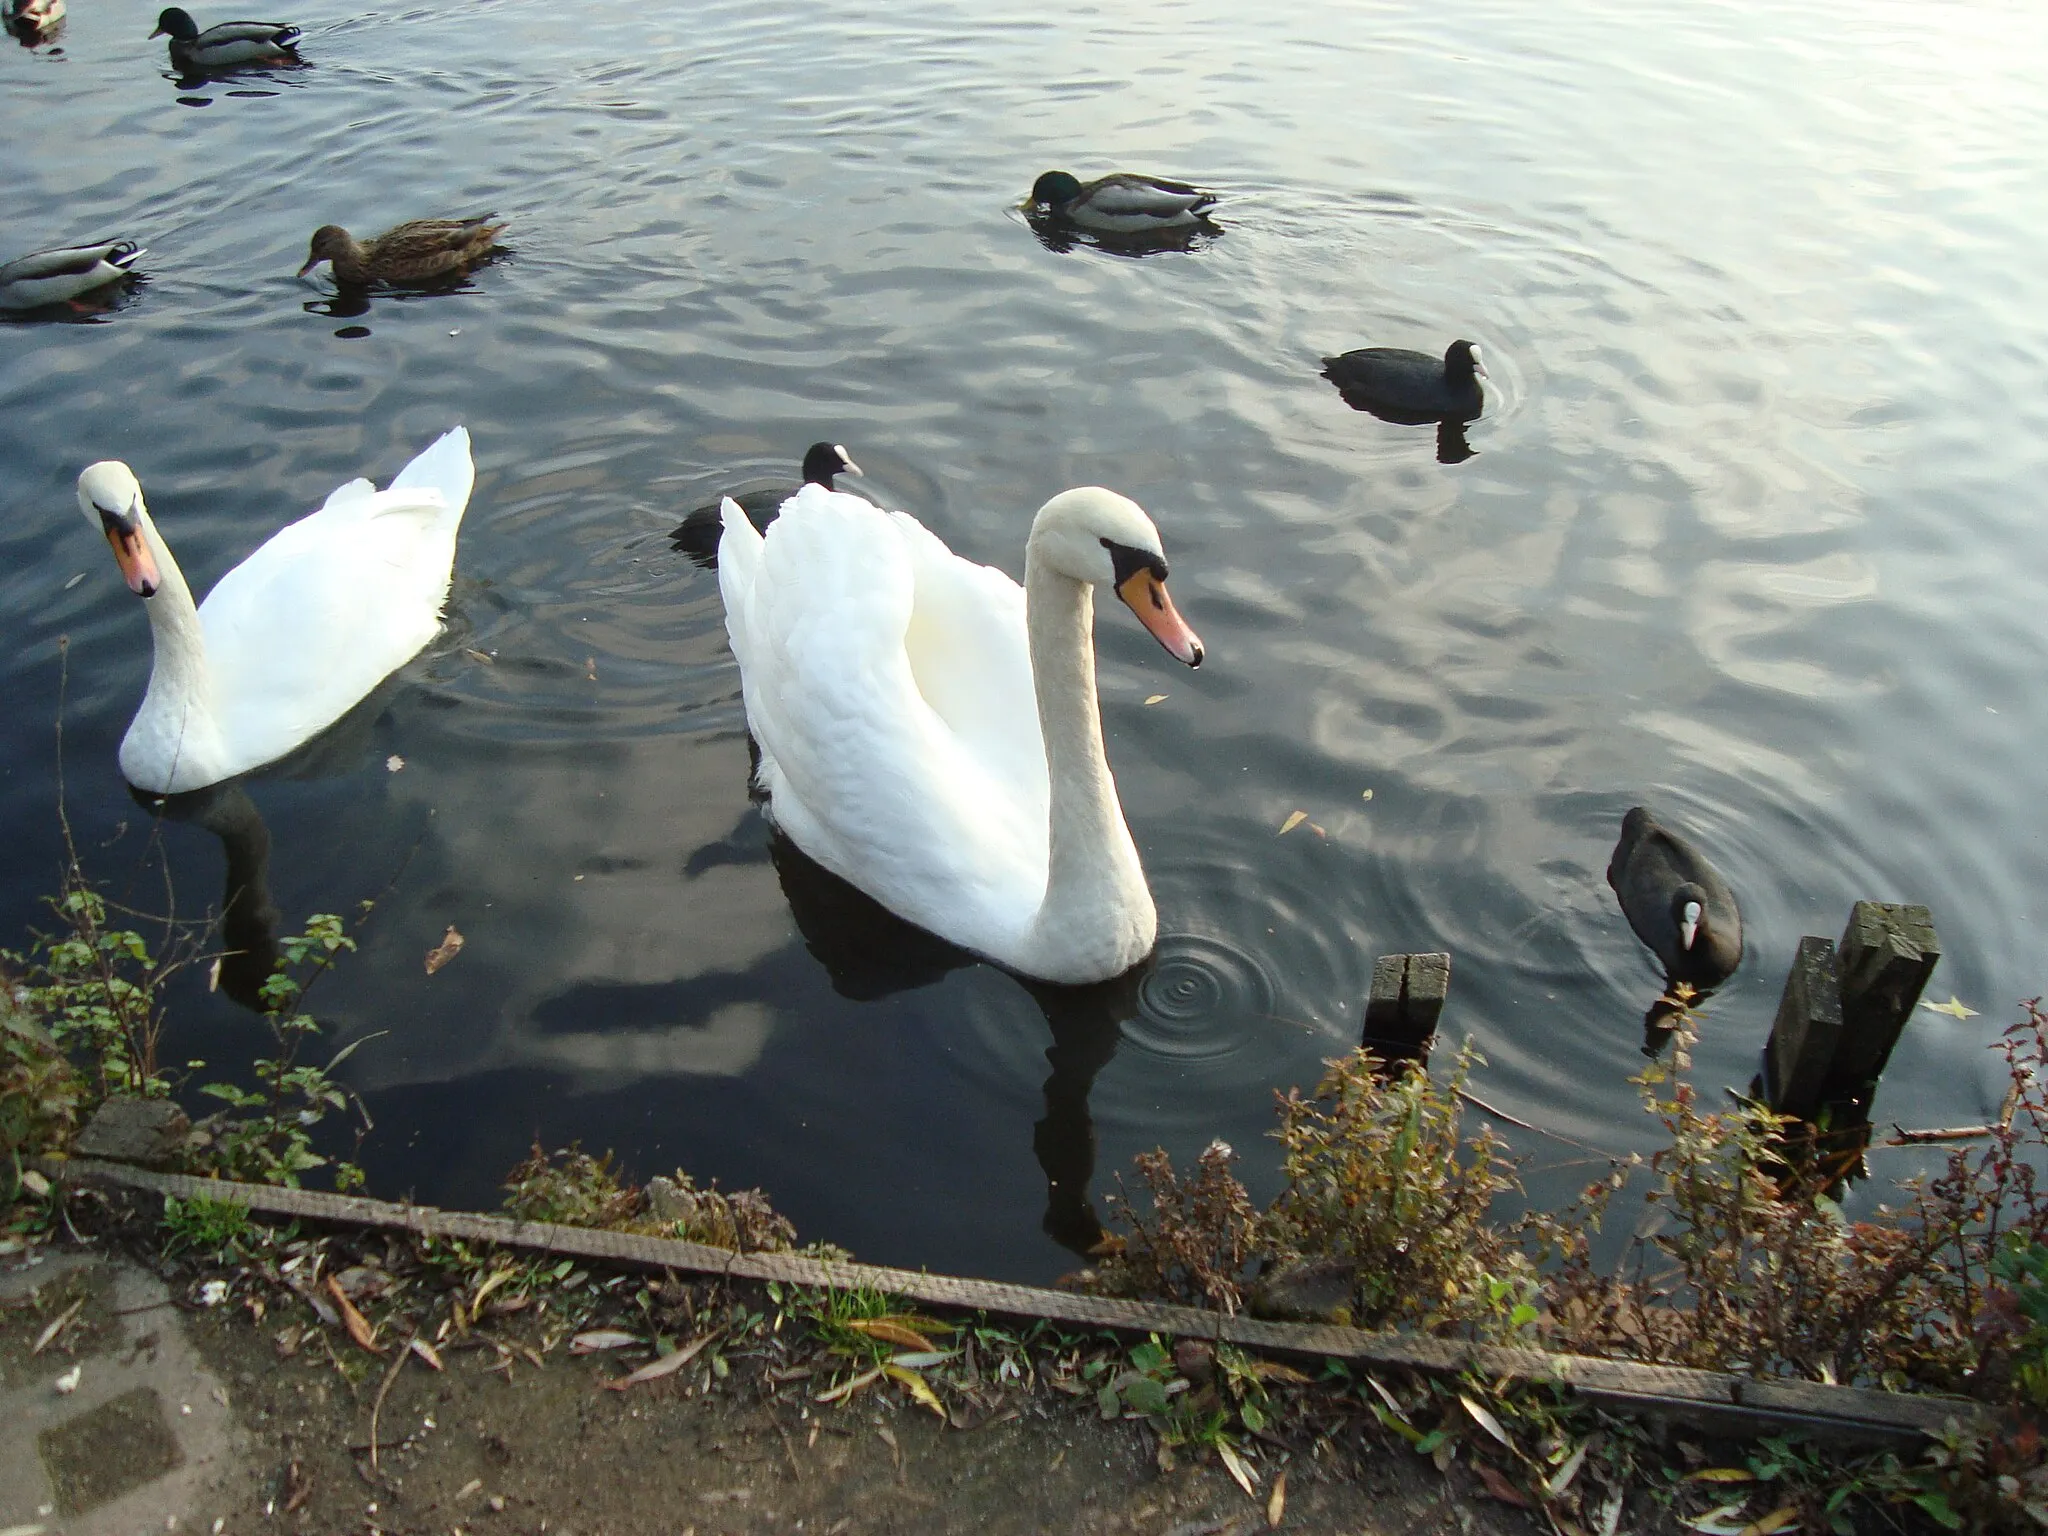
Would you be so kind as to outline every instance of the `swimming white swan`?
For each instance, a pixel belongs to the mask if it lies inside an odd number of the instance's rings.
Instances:
[[[90,524],[104,532],[131,590],[146,600],[153,635],[154,663],[146,695],[119,748],[120,769],[136,787],[164,794],[195,789],[272,762],[331,724],[434,637],[451,580],[456,538],[474,479],[467,432],[459,425],[411,461],[382,492],[362,478],[339,487],[319,510],[287,526],[219,580],[200,607],[146,509],[137,477],[119,460],[93,463],[78,477],[78,502]]]
[[[758,775],[776,822],[801,850],[902,917],[1022,975],[1067,984],[1115,977],[1148,955],[1156,938],[1157,916],[1103,749],[1092,641],[1094,586],[1108,583],[1169,652],[1191,667],[1201,664],[1203,647],[1168,599],[1159,532],[1131,500],[1095,486],[1065,491],[1039,509],[1027,543],[1023,588],[1000,571],[958,558],[913,518],[816,485],[802,486],[764,538],[730,499],[725,503],[718,565],[729,636],[741,668],[747,719],[760,751]]]

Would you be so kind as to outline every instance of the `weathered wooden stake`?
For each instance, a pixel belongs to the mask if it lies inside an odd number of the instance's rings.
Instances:
[[[1426,1062],[1447,996],[1450,974],[1450,957],[1447,952],[1383,955],[1375,961],[1370,995],[1367,1002],[1361,1044],[1386,1061]]]
[[[1767,1100],[1776,1111],[1810,1120],[1819,1109],[1843,1028],[1836,947],[1829,939],[1805,935],[1800,941],[1765,1049],[1765,1084]]]
[[[1839,946],[1843,1028],[1833,1074],[1836,1080],[1866,1102],[1942,953],[1928,907],[1860,901],[1855,905]]]
[[[1851,1106],[1866,1112],[1882,1071],[1940,956],[1939,942],[1926,906],[1858,901],[1838,946],[1818,937],[1802,937],[1765,1051],[1764,1089],[1774,1110],[1810,1121],[1833,1105],[1837,1124],[1847,1124],[1840,1112]]]

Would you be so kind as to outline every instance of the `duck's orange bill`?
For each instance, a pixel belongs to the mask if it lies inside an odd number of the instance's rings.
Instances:
[[[1150,570],[1140,569],[1117,587],[1118,595],[1169,653],[1190,667],[1199,667],[1205,654],[1199,639],[1177,612],[1162,580]]]
[[[106,536],[119,567],[131,591],[139,596],[151,597],[161,584],[160,574],[152,553],[138,529],[107,526]]]

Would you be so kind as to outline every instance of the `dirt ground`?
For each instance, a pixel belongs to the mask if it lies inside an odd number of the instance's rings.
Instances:
[[[1102,1421],[1092,1400],[1046,1389],[1012,1392],[976,1427],[960,1429],[894,1393],[867,1391],[820,1403],[825,1375],[737,1355],[722,1378],[687,1372],[608,1391],[646,1356],[570,1355],[542,1318],[503,1318],[488,1347],[443,1344],[438,1372],[414,1355],[393,1372],[397,1339],[374,1357],[297,1301],[259,1305],[260,1293],[114,1242],[82,1247],[47,1246],[0,1257],[0,1534],[191,1531],[546,1533],[689,1533],[1050,1532],[1239,1536],[1273,1527],[1307,1533],[1519,1533],[1537,1529],[1522,1512],[1484,1498],[1461,1466],[1444,1475],[1405,1448],[1274,1458],[1251,1498],[1212,1458],[1185,1450],[1163,1471],[1156,1438],[1141,1420]]]

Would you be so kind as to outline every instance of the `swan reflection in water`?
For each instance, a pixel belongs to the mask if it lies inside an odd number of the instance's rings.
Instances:
[[[279,965],[278,933],[281,916],[271,897],[268,882],[271,841],[266,823],[238,778],[166,798],[130,787],[130,795],[144,808],[166,820],[197,825],[219,838],[225,855],[225,881],[218,916],[219,965],[218,988],[236,1002],[256,1012],[267,1012],[261,989]]]
[[[1089,1195],[1098,1147],[1088,1099],[1097,1076],[1117,1052],[1123,1023],[1136,1016],[1149,960],[1114,979],[1086,986],[1061,986],[1014,978],[1038,1005],[1051,1032],[1043,1116],[1033,1128],[1033,1149],[1047,1180],[1047,1206],[1041,1226],[1061,1246],[1086,1257],[1106,1234]],[[778,831],[770,832],[769,855],[806,948],[823,965],[837,994],[855,1001],[870,1001],[936,983],[952,970],[983,964],[981,959],[895,916],[874,900],[806,856]]]

